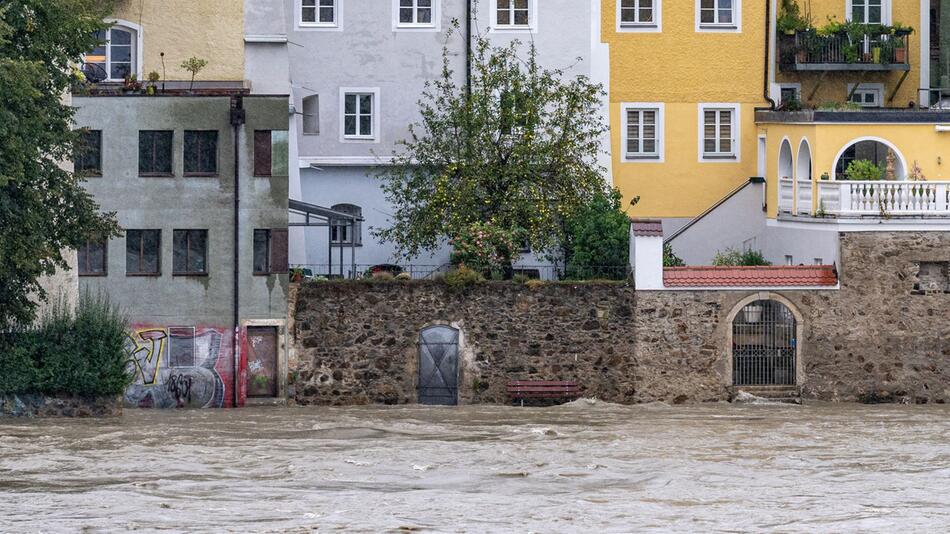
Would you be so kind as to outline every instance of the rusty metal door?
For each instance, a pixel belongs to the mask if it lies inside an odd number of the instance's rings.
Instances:
[[[419,404],[436,405],[456,405],[458,401],[457,397],[458,389],[458,356],[459,330],[446,326],[435,326],[424,329],[420,334],[419,349],[419,375],[418,400]]]
[[[277,327],[247,327],[247,397],[276,397],[278,393],[278,334]]]

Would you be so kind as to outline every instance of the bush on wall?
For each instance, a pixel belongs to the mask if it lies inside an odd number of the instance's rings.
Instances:
[[[57,304],[32,327],[6,334],[0,341],[0,393],[37,393],[51,395],[112,396],[122,394],[132,381],[125,346],[128,320],[105,296],[86,293],[80,297],[75,313],[62,301]]]

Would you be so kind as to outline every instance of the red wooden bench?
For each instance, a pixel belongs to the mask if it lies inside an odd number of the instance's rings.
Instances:
[[[519,380],[517,381],[509,381],[507,387],[508,396],[513,400],[520,401],[523,407],[525,399],[556,399],[575,400],[581,397],[579,385],[573,381],[550,381],[528,380]]]

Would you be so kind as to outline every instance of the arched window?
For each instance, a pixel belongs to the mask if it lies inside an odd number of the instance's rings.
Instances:
[[[330,224],[330,233],[331,243],[336,244],[350,244],[361,245],[361,223],[358,221],[353,222],[348,219],[331,219]],[[331,207],[332,210],[345,214],[362,218],[362,209],[358,206],[350,204],[338,204]]]
[[[874,139],[862,139],[847,146],[841,153],[835,165],[835,180],[849,180],[847,170],[855,162],[870,163],[872,167],[877,167],[879,176],[875,179],[894,180],[904,180],[906,176],[906,169],[903,158],[893,147]]]
[[[130,27],[119,24],[105,30],[97,32],[95,36],[102,43],[85,55],[83,71],[87,79],[92,82],[111,81],[121,81],[138,73],[138,31]]]

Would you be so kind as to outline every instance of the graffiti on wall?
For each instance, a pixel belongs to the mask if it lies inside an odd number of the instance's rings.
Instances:
[[[125,397],[127,405],[146,408],[201,407],[222,407],[231,403],[229,383],[232,373],[231,353],[225,329],[198,327],[160,327],[147,326],[134,328],[127,336],[126,346],[129,356],[129,365],[134,374],[133,384],[127,389]]]

